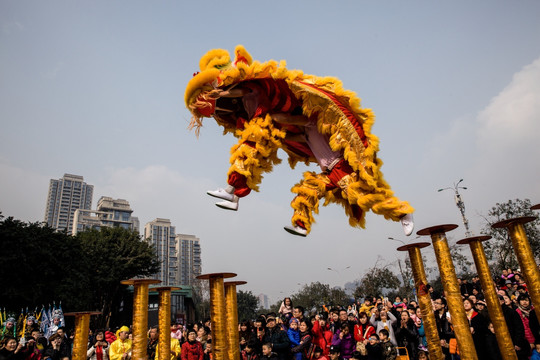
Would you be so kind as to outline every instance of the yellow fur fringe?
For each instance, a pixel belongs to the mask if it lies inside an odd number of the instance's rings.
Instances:
[[[263,173],[272,171],[274,165],[282,162],[278,157],[277,152],[282,145],[280,139],[284,138],[286,132],[275,128],[272,119],[270,115],[266,115],[264,119],[260,117],[254,118],[249,122],[246,123],[243,130],[237,130],[237,136],[240,138],[239,143],[232,147],[230,161],[232,165],[229,169],[228,175],[235,171],[247,177],[247,185],[251,190],[259,191],[259,186],[263,177]],[[255,147],[250,146],[248,143],[252,143]]]

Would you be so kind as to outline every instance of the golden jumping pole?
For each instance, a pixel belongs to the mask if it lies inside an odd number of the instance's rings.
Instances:
[[[171,291],[182,289],[179,287],[163,286],[152,289],[158,291],[159,295],[158,321],[159,329],[159,336],[158,345],[159,349],[158,354],[158,360],[171,360],[171,329],[170,331],[171,323]]]
[[[130,279],[121,281],[121,284],[128,285],[132,285],[134,288],[133,303],[133,323],[132,358],[134,360],[142,360],[147,359],[147,346],[148,338],[147,334],[148,326],[148,305],[149,285],[159,283],[162,281],[155,279]]]
[[[88,341],[89,331],[90,316],[95,315],[102,314],[98,311],[74,312],[63,314],[66,316],[75,316],[75,331],[73,345],[72,356],[72,360],[86,360],[87,358]]]
[[[233,281],[224,283],[225,291],[226,317],[228,333],[229,360],[240,360],[240,348],[239,344],[238,319],[237,292],[237,286],[247,284],[247,281]]]
[[[212,342],[214,360],[233,360],[229,358],[227,334],[228,332],[226,321],[225,290],[224,285],[224,279],[234,277],[237,275],[233,273],[211,273],[197,276],[197,279],[205,279],[209,280],[210,298],[210,314],[211,320]]]
[[[536,217],[528,216],[504,220],[496,223],[491,226],[494,228],[507,228],[508,232],[510,236],[515,253],[520,266],[521,272],[527,284],[527,288],[533,304],[536,307],[540,307],[540,272],[537,265],[523,225],[536,219]],[[536,311],[536,315],[540,323],[540,311]]]
[[[408,251],[412,270],[419,304],[422,314],[430,359],[435,360],[444,360],[444,355],[443,355],[435,317],[431,300],[431,297],[427,288],[427,279],[420,249],[431,245],[427,242],[420,242],[418,243],[408,244],[397,248],[398,251]]]
[[[471,250],[480,281],[483,292],[488,308],[491,321],[493,324],[497,341],[501,355],[504,360],[517,360],[517,355],[503,313],[493,281],[485,252],[483,247],[482,242],[491,239],[491,236],[478,236],[462,239],[456,243],[461,245],[468,244]]]
[[[433,245],[441,277],[441,281],[445,292],[452,323],[458,344],[461,358],[469,360],[478,360],[471,333],[469,323],[464,308],[460,290],[454,266],[445,233],[459,227],[454,224],[447,224],[430,227],[423,229],[417,232],[418,235],[430,235],[432,240]]]

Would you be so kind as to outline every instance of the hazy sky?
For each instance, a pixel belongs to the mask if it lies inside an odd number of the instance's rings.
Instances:
[[[193,234],[201,239],[204,272],[234,272],[249,283],[239,289],[268,294],[273,301],[297,291],[301,284],[319,281],[335,286],[358,277],[381,256],[389,263],[404,255],[394,250],[401,244],[386,239],[391,236],[405,240],[400,225],[369,213],[365,230],[351,228],[341,206],[322,207],[308,238],[293,237],[282,229],[290,222],[291,187],[301,179],[304,165],[291,170],[285,161],[264,178],[261,191],[241,200],[238,213],[219,209],[205,191],[225,185],[230,147],[238,141],[230,135],[225,136],[212,119],[206,119],[199,139],[186,129],[190,116],[183,103],[184,87],[198,67],[199,58],[210,48],[225,48],[232,53],[236,44],[243,44],[256,60],[286,60],[289,68],[321,76],[336,76],[362,99],[362,106],[373,109],[377,119],[372,131],[381,139],[382,170],[397,196],[415,206],[416,230],[444,223],[462,223],[451,192],[436,192],[462,178],[467,189],[462,192],[472,229],[478,235],[486,212],[497,203],[521,197],[540,203],[540,2],[536,1],[339,1],[191,1],[46,1],[4,0],[0,2],[0,212],[27,221],[43,221],[49,180],[61,178],[66,173],[81,175],[94,187],[94,208],[100,196],[127,199],[142,225],[158,217],[171,219],[178,233]],[[465,236],[462,225],[450,235],[458,239]],[[423,252],[431,256],[434,250],[430,247]]]

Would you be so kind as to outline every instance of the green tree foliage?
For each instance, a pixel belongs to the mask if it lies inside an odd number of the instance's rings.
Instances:
[[[519,267],[508,232],[506,228],[498,229],[494,229],[490,226],[497,222],[508,219],[526,216],[536,216],[539,214],[529,209],[532,205],[529,199],[518,199],[514,200],[510,200],[505,203],[498,203],[490,209],[484,223],[483,233],[492,236],[492,239],[483,243],[493,276],[497,279],[500,275],[502,270],[510,268],[515,269]],[[535,220],[525,225],[526,233],[534,255],[537,260],[540,258],[540,232],[539,227],[540,223],[540,219],[536,218]]]
[[[408,257],[403,261],[398,259],[397,263],[401,279],[399,288],[393,294],[392,292],[388,293],[388,297],[392,298],[396,296],[405,297],[409,299],[414,298],[414,279],[410,262],[410,260]]]
[[[250,291],[245,292],[241,290],[237,292],[238,319],[240,322],[246,320],[254,320],[257,315],[258,302],[258,298]]]
[[[323,305],[331,306],[346,305],[348,304],[350,300],[343,289],[338,287],[332,288],[327,284],[323,284],[319,282],[314,282],[303,286],[298,293],[292,295],[291,298],[294,306],[302,306],[309,313],[313,313],[320,310]]]
[[[392,271],[390,268],[390,264],[386,265],[379,265],[381,259],[379,258],[373,267],[367,270],[359,282],[359,284],[354,293],[355,298],[364,298],[367,296],[377,296],[386,295],[391,291],[397,289],[401,286],[401,282],[398,278]]]
[[[136,232],[117,227],[113,228],[104,227],[100,230],[94,229],[79,233],[76,238],[80,243],[83,250],[81,257],[86,258],[89,267],[86,275],[91,287],[85,293],[88,308],[96,307],[105,315],[101,325],[108,324],[108,314],[115,313],[120,303],[121,293],[124,288],[120,281],[136,277],[147,277],[156,273],[159,269],[159,263],[155,255],[154,249],[146,242],[141,240],[140,235]]]
[[[33,307],[61,300],[64,311],[100,310],[106,315],[98,323],[102,326],[106,324],[109,316],[115,311],[113,304],[119,306],[121,291],[126,288],[120,284],[121,280],[152,275],[158,271],[159,265],[153,249],[135,232],[119,228],[106,228],[84,232],[74,237],[60,232],[39,223],[26,223],[10,218],[0,219],[0,286],[2,293],[0,300],[1,306],[16,311],[23,307]]]
[[[38,306],[62,299],[62,306],[75,308],[84,303],[79,294],[87,289],[89,284],[85,276],[86,272],[80,261],[82,250],[80,242],[64,233],[60,233],[49,227],[36,223],[25,223],[10,217],[0,220],[0,272],[1,306],[18,312],[20,308]]]

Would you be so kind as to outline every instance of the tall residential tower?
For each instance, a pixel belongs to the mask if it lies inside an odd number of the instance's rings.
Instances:
[[[180,281],[180,285],[187,285],[194,286],[194,279],[201,274],[202,270],[201,259],[201,250],[199,238],[193,235],[179,234],[176,237],[178,249],[178,257],[179,261],[178,276]]]
[[[93,186],[84,182],[83,176],[68,174],[64,174],[64,177],[59,180],[51,179],[50,183],[44,220],[49,226],[61,231],[63,230],[72,231],[73,218],[74,214],[77,209],[91,209],[93,193]]]
[[[139,231],[139,221],[137,217],[131,216],[133,210],[132,210],[128,201],[123,199],[114,199],[110,197],[103,196],[98,200],[97,209],[95,210],[79,209],[75,211],[73,222],[73,226],[72,235],[76,235],[77,233],[91,228],[98,229],[105,227],[121,227],[126,229]]]
[[[146,224],[144,230],[144,239],[155,248],[158,259],[161,264],[159,273],[157,274],[157,278],[162,281],[161,286],[175,286],[179,285],[179,281],[177,277],[178,267],[178,260],[175,235],[175,226],[172,226],[169,219],[156,218],[156,219]]]

